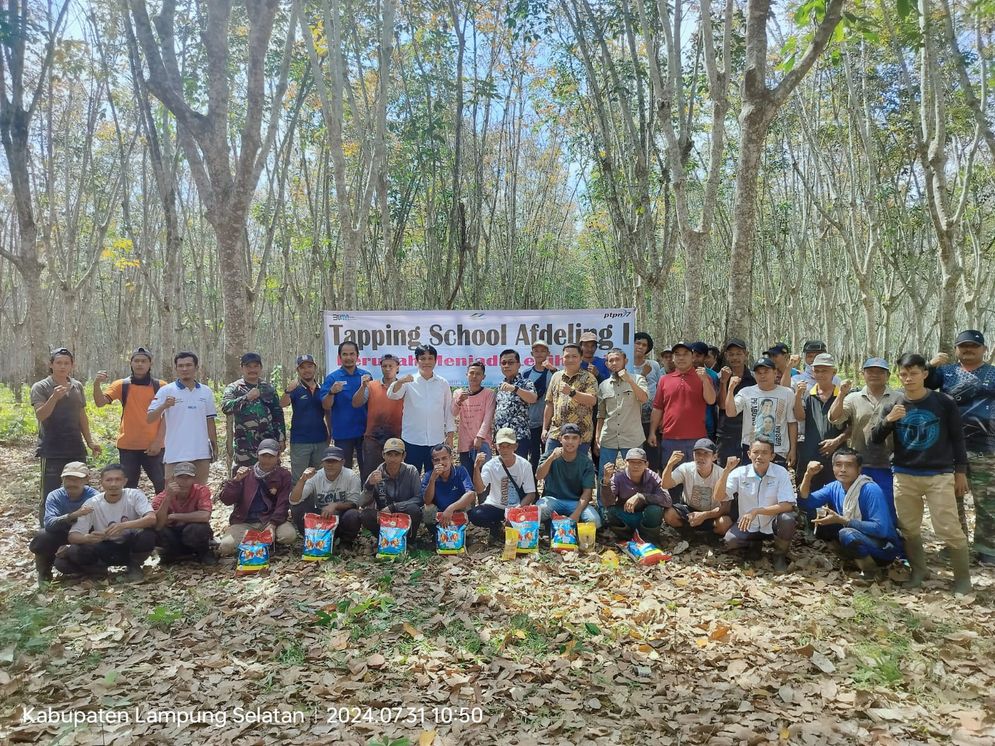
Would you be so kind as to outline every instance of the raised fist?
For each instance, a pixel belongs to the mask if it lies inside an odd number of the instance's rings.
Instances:
[[[330,387],[330,393],[337,394],[344,390],[345,385],[343,381],[337,381]]]
[[[741,459],[735,456],[731,456],[727,458],[726,465],[726,469],[729,470],[735,469],[740,463]]]
[[[362,384],[365,385],[370,383],[373,377],[367,374],[362,376],[361,381]]]
[[[723,366],[720,371],[720,381],[727,381],[731,378],[733,374],[731,368],[728,366]]]
[[[886,421],[893,423],[898,421],[905,417],[908,412],[903,404],[896,404],[891,410],[887,416]]]
[[[734,389],[736,387],[742,382],[742,378],[738,376],[732,376],[729,380],[729,387]]]
[[[288,393],[293,391],[300,386],[300,379],[295,378],[285,387],[285,391]]]
[[[164,404],[164,408],[170,408],[175,406],[177,399],[173,396],[166,396]]]
[[[840,385],[840,395],[844,397],[851,392],[852,388],[852,382],[848,379],[843,381]]]
[[[109,379],[109,376],[107,372],[103,370],[97,372],[95,377],[95,381],[99,383],[103,383]]]
[[[474,465],[475,469],[479,469],[483,466],[487,459],[486,454],[482,452],[478,452],[476,456],[474,461]]]
[[[500,384],[499,390],[503,392],[510,392],[514,391],[515,386],[507,381],[505,381]]]
[[[668,463],[675,465],[679,463],[684,460],[684,455],[682,451],[673,451],[669,458]]]
[[[314,467],[307,467],[302,473],[301,477],[301,481],[307,481],[314,476],[317,472]]]
[[[235,476],[235,480],[241,481],[245,479],[252,470],[251,467],[246,466],[242,466],[237,469]]]
[[[408,374],[403,377],[398,381],[403,384],[408,384],[414,382],[414,377],[412,374]]]
[[[801,362],[801,359],[800,355],[796,353],[789,356],[789,367],[797,368]]]
[[[248,401],[253,401],[257,400],[260,396],[260,391],[258,386],[252,388],[245,394],[244,398]]]
[[[806,473],[814,475],[820,472],[823,468],[823,464],[818,461],[812,461],[808,462],[806,469]]]

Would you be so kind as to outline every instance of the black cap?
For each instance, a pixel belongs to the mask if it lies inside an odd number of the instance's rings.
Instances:
[[[154,358],[150,350],[143,346],[139,346],[132,352],[129,359],[133,359],[137,356],[142,355],[147,357],[151,360]]]
[[[257,363],[262,364],[261,357],[259,353],[251,352],[243,354],[240,360],[240,365],[244,366],[253,362]]]
[[[342,448],[335,446],[330,446],[325,451],[322,457],[322,461],[327,461],[331,460],[344,461],[344,452]]]
[[[767,367],[776,371],[776,367],[772,360],[768,357],[763,357],[754,362],[751,370],[755,371],[758,367]]]
[[[581,435],[581,431],[578,425],[573,423],[567,423],[562,425],[560,429],[560,435],[567,434]]]
[[[295,367],[298,367],[302,364],[306,362],[315,363],[315,360],[313,356],[309,354],[302,354],[297,356],[296,361]]]
[[[727,342],[723,350],[727,350],[734,347],[744,350],[744,351],[748,349],[746,342],[740,339],[736,338],[730,338]]]
[[[803,353],[816,352],[822,352],[827,351],[827,345],[821,340],[809,340],[804,342],[803,349]]]
[[[693,345],[694,343],[683,341],[681,341],[676,343],[669,348],[672,352],[681,347],[693,352],[694,350]]]
[[[714,453],[717,452],[717,446],[710,438],[700,438],[695,442],[692,450],[707,450]]]
[[[707,354],[709,348],[708,344],[702,341],[696,341],[691,344],[690,348],[694,353],[701,354]]]
[[[763,353],[768,356],[775,354],[785,354],[790,353],[790,346],[784,342],[777,342]]]
[[[64,347],[59,347],[51,350],[50,355],[54,360],[54,356],[63,355],[70,357],[74,361],[74,355],[68,348]]]
[[[984,336],[980,331],[971,329],[962,331],[957,337],[955,342],[955,346],[962,344],[976,344],[982,346],[986,346]]]

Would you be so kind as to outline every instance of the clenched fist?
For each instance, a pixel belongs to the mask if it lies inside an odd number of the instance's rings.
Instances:
[[[731,456],[727,458],[725,469],[730,471],[736,468],[740,463],[741,459],[735,456]]]
[[[301,476],[299,480],[305,482],[314,476],[317,472],[314,467],[308,467],[303,471]]]
[[[258,387],[259,386],[251,388],[245,395],[244,398],[248,401],[253,401],[257,400],[260,396],[260,391]]]
[[[238,481],[243,481],[248,475],[252,471],[251,467],[243,466],[238,468],[235,475],[235,479]]]
[[[905,417],[908,412],[903,404],[896,404],[891,410],[887,416],[886,421],[893,423],[898,421]]]
[[[107,372],[103,370],[97,372],[95,377],[95,381],[99,383],[103,383],[109,379],[109,376]]]

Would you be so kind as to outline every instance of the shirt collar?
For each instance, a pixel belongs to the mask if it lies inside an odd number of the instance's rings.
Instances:
[[[186,388],[180,379],[177,379],[175,383],[176,386],[181,389],[185,389]],[[193,390],[197,388],[200,388],[201,384],[196,380],[193,387],[189,390]]]
[[[818,385],[816,382],[811,388],[809,392],[810,395],[817,395],[818,391]],[[834,385],[832,396],[839,396],[840,390],[838,386]]]

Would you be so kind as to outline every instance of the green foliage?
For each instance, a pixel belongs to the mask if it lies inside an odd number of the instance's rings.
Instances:
[[[12,586],[6,584],[0,591],[0,651],[12,651],[12,655],[23,654],[33,655],[45,652],[58,632],[58,622],[72,609],[72,605],[64,599],[42,598],[33,595],[16,592]]]
[[[183,620],[184,614],[182,609],[174,605],[157,605],[148,613],[146,618],[148,623],[153,626],[164,630],[168,630],[178,621]]]

